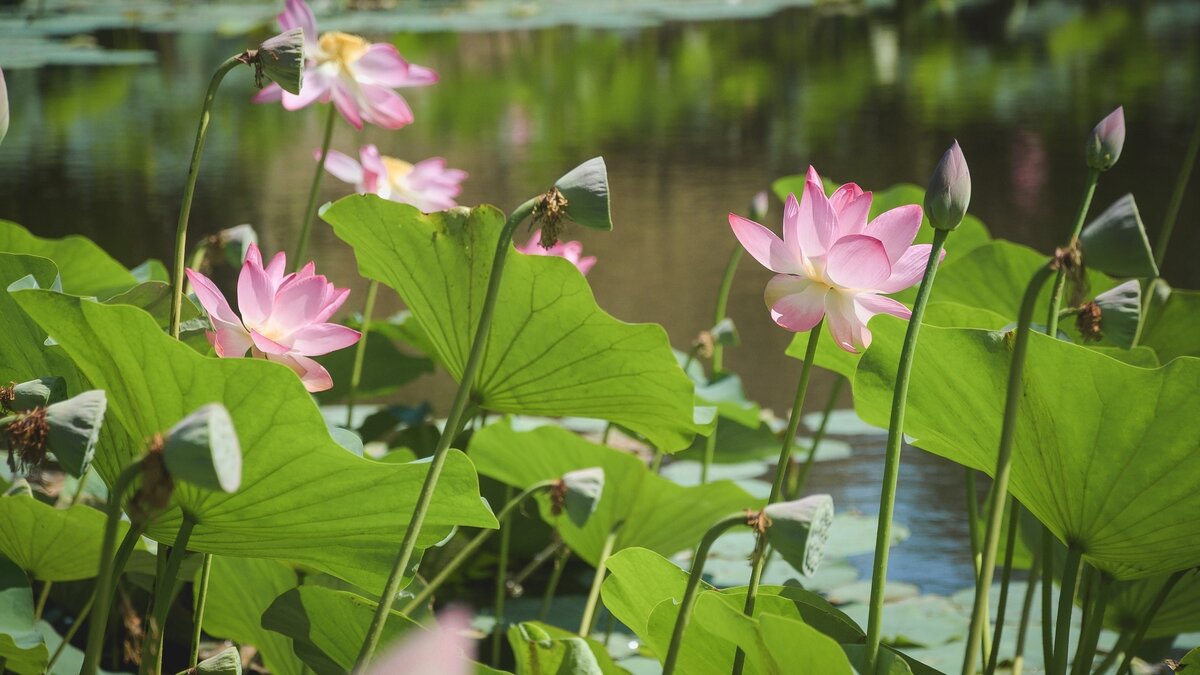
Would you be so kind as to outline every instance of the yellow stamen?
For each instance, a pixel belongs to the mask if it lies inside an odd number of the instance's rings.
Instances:
[[[361,37],[341,32],[334,31],[321,34],[319,41],[319,47],[324,56],[322,60],[335,62],[342,66],[348,66],[363,56],[369,47],[369,43]]]

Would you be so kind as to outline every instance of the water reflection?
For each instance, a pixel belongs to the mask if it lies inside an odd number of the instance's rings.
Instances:
[[[972,209],[999,235],[1047,249],[1063,236],[1083,185],[1083,139],[1095,121],[1117,104],[1125,104],[1129,139],[1119,165],[1100,183],[1098,206],[1132,191],[1153,234],[1161,220],[1187,136],[1197,116],[1200,10],[1184,1],[1098,7],[1044,1],[1013,22],[1005,6],[973,5],[952,21],[915,2],[873,13],[790,9],[768,19],[684,23],[620,30],[562,28],[528,31],[388,35],[411,60],[437,68],[443,79],[435,88],[407,92],[418,122],[397,134],[338,126],[333,146],[349,153],[362,143],[376,143],[385,154],[416,160],[438,154],[471,173],[461,201],[511,207],[584,158],[603,153],[611,170],[616,232],[572,232],[599,261],[589,278],[601,305],[623,320],[663,322],[679,346],[709,323],[717,276],[733,244],[724,217],[777,176],[801,171],[811,161],[826,175],[855,180],[869,189],[906,181],[921,183],[952,137],[958,138],[971,161],[976,188]],[[11,130],[0,152],[0,214],[49,237],[79,232],[95,239],[128,265],[168,254],[200,96],[214,65],[253,40],[196,33],[143,33],[115,28],[95,34],[104,47],[151,50],[158,58],[153,66],[68,66],[6,71],[13,109]],[[287,114],[275,106],[252,106],[250,73],[237,73],[221,90],[192,218],[194,238],[245,221],[258,226],[266,250],[289,246],[298,225],[321,127],[318,110]],[[910,565],[897,553],[896,576],[921,583],[968,584],[969,564],[961,554],[959,469],[910,451],[898,517],[927,535]],[[744,342],[727,360],[744,378],[750,395],[784,410],[800,365],[781,356],[789,337],[770,322],[760,299],[766,272],[746,263],[734,289],[731,310]],[[1200,206],[1193,192],[1185,202],[1165,275],[1174,285],[1199,287],[1200,270],[1188,260],[1198,249]],[[876,510],[879,456],[869,453],[818,475],[845,492],[843,504]],[[313,238],[319,266],[334,279],[351,279],[354,256],[320,225]],[[404,394],[411,399],[449,400],[449,382],[427,377]],[[327,179],[323,198],[337,199],[345,186]],[[951,572],[920,562],[945,556]],[[826,381],[809,398],[818,407]],[[398,299],[387,297],[384,310],[398,309]]]

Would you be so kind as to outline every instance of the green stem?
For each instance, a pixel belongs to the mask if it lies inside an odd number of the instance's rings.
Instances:
[[[189,666],[194,669],[198,662],[198,655],[204,617],[212,567],[212,554],[204,553],[202,559],[200,580],[195,590],[196,596],[196,606],[194,618],[194,625],[189,657]]]
[[[706,484],[708,480],[709,471],[715,457],[715,453],[717,438],[717,434],[720,421],[718,416],[714,421],[714,427],[711,434],[705,440],[705,444],[700,473],[700,484]]]
[[[115,481],[109,495],[109,500],[106,506],[106,526],[101,548],[101,554],[94,594],[97,599],[93,619],[89,625],[88,639],[83,664],[80,671],[81,675],[95,675],[98,671],[113,589],[116,585],[113,577],[114,563],[113,552],[115,545],[123,497],[127,490],[140,475],[142,470],[142,460],[137,460],[124,468]]]
[[[1103,624],[1104,615],[1107,605],[1112,578],[1104,572],[1098,570],[1093,573],[1094,580],[1090,597],[1090,607],[1075,655],[1072,671],[1078,675],[1086,675],[1091,671],[1091,667],[1094,663],[1097,646]]]
[[[883,607],[894,511],[899,472],[907,398],[922,318],[933,286],[942,251],[950,231],[937,229],[934,233],[929,257],[908,324],[898,364],[896,381],[893,393],[888,439],[885,452],[884,471],[872,575],[864,673],[875,673],[880,648]]]
[[[1081,551],[1076,545],[1070,545],[1068,549],[1060,591],[1055,632],[1054,657],[1051,667],[1046,670],[1052,675],[1065,675],[1067,671],[1071,617],[1074,606],[1075,587],[1081,561]]]
[[[442,435],[439,439],[415,505],[412,517],[352,672],[356,675],[363,673],[377,647],[389,614],[412,556],[424,520],[429,510],[435,488],[446,460],[450,446],[461,430],[473,383],[484,353],[505,263],[510,253],[512,235],[516,228],[532,211],[539,198],[533,198],[518,207],[507,219],[500,233],[484,301],[472,347]]]
[[[1173,588],[1183,576],[1187,570],[1181,570],[1172,574],[1159,591],[1139,624],[1129,645],[1120,667],[1116,675],[1123,675],[1130,672],[1133,659],[1138,651],[1152,623],[1155,616],[1165,602]]]
[[[1097,185],[1100,172],[1096,169],[1090,169],[1083,199],[1080,205],[1068,244],[1069,248],[1075,246],[1082,230]],[[1066,268],[1060,268],[1056,273],[1046,322],[1047,328],[1046,333],[1052,337],[1056,336],[1063,291],[1066,280]]]
[[[1117,658],[1121,657],[1126,651],[1132,638],[1132,634],[1127,632],[1122,632],[1113,647],[1093,672],[1093,675],[1105,675],[1117,662]],[[1020,675],[1019,673],[1014,675]]]
[[[841,377],[836,377],[833,384],[818,427],[814,434],[806,461],[799,469],[796,476],[787,493],[792,498],[797,498],[806,485],[807,480],[815,463],[819,447],[825,436],[830,419],[838,401],[846,379]]]
[[[1155,245],[1154,256],[1157,267],[1161,268],[1183,199],[1185,195],[1200,147],[1200,120],[1198,120],[1190,140],[1188,148],[1175,185],[1172,194],[1160,233]]]
[[[652,458],[650,468],[650,472],[654,474],[658,474],[660,470],[664,455],[663,451],[656,449]]]
[[[51,589],[53,585],[53,582],[45,581],[40,591],[34,610],[34,617],[35,621],[41,618]]]
[[[368,287],[362,313],[361,332],[361,337],[356,345],[347,401],[346,428],[351,428],[358,389],[360,385],[366,350],[379,284],[377,280],[371,280]]]
[[[605,577],[607,560],[611,555],[621,526],[619,522],[608,535],[605,540],[598,562],[582,617],[578,635],[585,638],[590,635],[594,621],[596,611],[599,601],[602,584]]]
[[[179,334],[183,292],[185,256],[188,223],[202,156],[211,117],[212,107],[219,85],[227,73],[242,62],[238,57],[231,57],[219,66],[211,78],[204,100],[188,172],[186,184],[177,225],[172,283],[172,303],[169,326],[171,336],[177,338]]]
[[[502,516],[498,518],[501,538],[499,552],[499,562],[495,587],[494,606],[495,627],[492,634],[490,664],[495,668],[499,668],[504,618],[504,606],[507,593],[508,562],[511,540],[511,514],[507,508]],[[507,485],[505,490],[506,504],[513,501],[512,496],[513,488]]]
[[[982,548],[978,508],[979,503],[975,470],[969,467],[964,467],[966,492],[966,503],[968,518],[969,540],[972,553],[975,581],[978,582],[981,563]]]
[[[517,587],[521,587],[523,592],[523,585],[533,573],[540,569],[542,565],[556,555],[561,550],[564,545],[561,541],[553,541],[535,555],[528,564],[512,577],[511,583],[515,593]]]
[[[158,675],[161,671],[161,663],[166,623],[175,593],[178,573],[187,552],[187,544],[196,523],[192,516],[185,514],[168,557],[164,573],[156,579],[151,620],[148,625],[143,645],[141,667],[139,672],[145,675]]]
[[[1040,561],[1041,555],[1040,548],[1033,551],[1031,567],[1027,579],[1027,586],[1022,608],[1015,652],[1011,668],[1011,675],[1021,675],[1023,668],[1025,647],[1032,607],[1041,573],[1041,565]]]
[[[75,491],[72,495],[69,505],[77,504],[84,491],[91,473],[89,465],[78,479]]]
[[[319,190],[322,181],[326,159],[330,148],[336,114],[336,107],[329,103],[320,155],[318,159],[310,189],[304,218],[292,259],[294,267],[297,271],[302,267],[311,232],[313,222],[317,214]]]
[[[1048,527],[1042,526],[1041,539],[1042,586],[1041,603],[1041,614],[1044,669],[1048,668],[1053,660],[1053,613],[1054,546],[1055,540]]]
[[[988,622],[987,602],[995,566],[1003,516],[1003,509],[1011,467],[1012,449],[1021,397],[1025,357],[1027,352],[1033,313],[1037,298],[1044,283],[1055,270],[1056,265],[1051,261],[1037,271],[1027,288],[1021,305],[1009,373],[1004,416],[992,489],[989,496],[982,559],[962,671],[964,675],[974,675],[977,665],[976,654],[981,645],[983,633]]]
[[[726,318],[728,300],[738,265],[744,253],[744,248],[739,245],[733,247],[726,265],[718,291],[714,315],[714,326]],[[714,376],[723,371],[723,345],[715,344],[713,348],[712,369]]]
[[[987,656],[986,675],[993,675],[996,670],[1005,621],[1009,590],[1013,567],[1014,552],[1016,545],[1017,524],[1020,512],[1020,505],[1015,499],[1009,498],[1011,503],[1009,513],[1009,524],[1006,540],[1006,546],[1001,583],[1001,588],[996,613],[994,635],[991,642],[992,648]]]
[[[696,598],[708,554],[713,544],[724,532],[737,525],[745,525],[748,517],[744,514],[735,514],[723,518],[707,530],[694,553],[686,587],[674,626],[671,639],[664,663],[662,675],[673,675],[683,637],[690,618],[690,613]]]
[[[556,591],[564,570],[571,555],[571,549],[564,545],[561,550],[556,560],[546,587],[538,616],[539,621],[545,622],[552,606]]]
[[[779,501],[783,493],[783,485],[791,460],[791,456],[815,359],[815,354],[822,332],[824,319],[823,318],[810,330],[803,364],[786,430],[783,437],[780,454],[776,465],[772,489],[767,501],[769,504]],[[763,572],[769,557],[767,553],[765,536],[759,535],[751,558],[752,566],[743,613],[752,617]],[[744,667],[745,654],[739,647],[735,653],[732,673],[739,675]]]

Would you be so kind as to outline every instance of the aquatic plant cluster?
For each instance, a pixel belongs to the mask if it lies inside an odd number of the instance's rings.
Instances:
[[[598,261],[567,235],[573,227],[613,231],[607,173],[601,157],[584,161],[511,210],[456,205],[467,174],[438,157],[409,162],[362,145],[354,156],[331,148],[336,119],[398,131],[416,119],[398,88],[435,85],[437,73],[404,60],[394,45],[322,31],[305,0],[286,0],[278,35],[221,63],[205,93],[169,267],[154,259],[129,270],[84,238],[42,239],[16,223],[0,222],[0,443],[8,458],[0,509],[0,669],[17,673],[177,672],[578,674],[662,673],[1020,673],[1026,668],[1063,675],[1148,672],[1181,633],[1200,631],[1200,513],[1196,462],[1200,447],[1200,291],[1173,289],[1159,275],[1200,142],[1199,130],[1186,150],[1166,221],[1152,247],[1132,194],[1093,214],[1094,187],[1118,163],[1126,138],[1121,107],[1100,121],[1081,145],[1080,170],[1088,179],[1075,222],[1050,255],[996,238],[969,212],[972,188],[967,156],[953,141],[923,190],[905,184],[878,192],[824,180],[815,169],[785,177],[751,200],[747,215],[728,214],[731,254],[716,294],[713,324],[678,352],[659,325],[620,322],[597,305],[585,277]],[[220,83],[245,64],[261,89],[254,102],[327,109],[304,219],[291,253],[263,251],[249,225],[207,233],[188,256],[190,210]],[[976,590],[952,661],[929,662],[911,623],[938,621],[901,607],[887,560],[901,529],[893,520],[904,442],[962,465]],[[845,521],[809,476],[843,383],[850,386],[858,418],[887,432],[871,580],[860,611],[852,612],[816,582]],[[801,360],[792,410],[779,421],[745,398],[739,377],[724,367],[724,351],[739,344],[727,310],[732,281],[746,252],[763,268],[765,313],[794,339],[785,356]],[[321,222],[352,249],[368,289],[360,303],[350,297],[351,280],[326,278],[306,256],[311,229]],[[373,403],[436,366],[458,383],[444,419],[428,408]],[[771,492],[756,496],[715,474],[720,463],[767,447]],[[555,621],[556,591],[572,556],[589,571],[578,626]],[[820,367],[839,377],[812,439],[797,439],[811,376]],[[744,540],[733,584],[716,583],[721,541]],[[539,618],[505,619],[526,588],[541,587]],[[523,570],[509,569],[517,537],[544,547]],[[374,317],[378,294],[393,291],[408,309],[395,317]],[[317,203],[325,173],[347,184],[348,197]],[[699,481],[672,480],[681,456],[696,458]],[[0,143],[10,125],[7,95],[0,72]],[[1200,650],[1171,665],[1200,670]],[[615,650],[613,622],[634,637]],[[978,473],[991,476],[986,498],[978,499]]]

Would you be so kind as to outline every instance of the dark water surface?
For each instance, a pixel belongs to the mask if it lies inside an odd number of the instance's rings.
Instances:
[[[442,83],[408,95],[418,121],[402,131],[336,129],[333,147],[351,153],[361,143],[376,143],[384,153],[414,161],[438,154],[471,174],[461,201],[511,208],[583,159],[602,153],[611,171],[615,232],[568,232],[600,260],[589,277],[601,305],[622,320],[662,322],[681,348],[710,323],[714,291],[734,240],[724,219],[773,179],[815,165],[825,175],[879,190],[898,182],[922,183],[953,137],[961,142],[975,177],[972,210],[998,235],[1047,250],[1066,236],[1084,184],[1083,143],[1093,124],[1118,104],[1124,104],[1129,128],[1124,155],[1097,190],[1097,208],[1131,191],[1155,236],[1197,113],[1200,9],[1188,2],[1088,3],[1039,2],[1017,20],[1002,6],[970,5],[953,20],[917,2],[875,10],[794,8],[763,18],[601,29],[574,26],[461,33],[386,34],[411,61],[436,68]],[[88,235],[129,266],[149,257],[168,258],[202,91],[216,63],[253,42],[250,37],[108,28],[91,33],[96,44],[120,50],[148,50],[155,57],[149,65],[12,67],[13,52],[0,49],[12,103],[12,129],[0,149],[0,217],[19,221],[41,236]],[[220,91],[191,222],[193,239],[245,221],[257,226],[265,251],[292,247],[312,172],[323,112],[250,105],[251,77],[236,70]],[[961,469],[916,450],[905,458],[898,515],[915,533],[893,556],[893,576],[948,593],[971,583],[962,513]],[[768,273],[746,259],[735,285],[730,310],[743,339],[726,363],[744,377],[750,395],[779,411],[786,410],[800,364],[781,355],[790,336],[771,323],[760,298]],[[882,452],[867,443],[853,459],[826,464],[814,476],[814,485],[834,492],[840,507],[876,511]],[[1164,274],[1176,286],[1200,288],[1200,205],[1194,192],[1185,200]],[[318,223],[312,249],[320,270],[342,285],[356,278],[352,252]],[[444,378],[426,378],[404,392],[405,399],[447,403],[451,387]],[[810,394],[810,410],[821,406],[830,381],[818,380]],[[347,190],[330,176],[321,196],[332,201]],[[385,311],[401,307],[394,295],[383,300]]]

